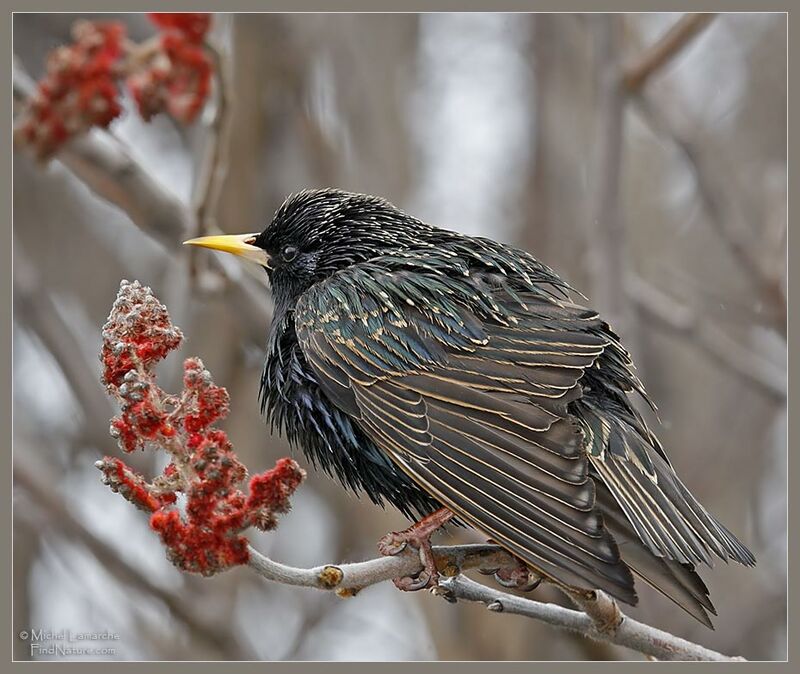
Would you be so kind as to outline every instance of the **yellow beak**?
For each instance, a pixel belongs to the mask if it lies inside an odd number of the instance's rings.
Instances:
[[[265,250],[252,244],[258,235],[256,232],[251,234],[206,236],[183,241],[184,245],[194,245],[230,253],[255,262],[266,268],[270,269],[270,257]]]

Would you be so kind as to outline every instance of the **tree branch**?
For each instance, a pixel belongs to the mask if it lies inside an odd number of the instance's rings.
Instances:
[[[712,13],[692,13],[683,15],[666,33],[643,54],[639,60],[627,69],[623,78],[624,84],[629,93],[636,93],[644,87],[651,76],[661,69],[675,57],[690,41],[707,27],[716,15]]]
[[[421,570],[423,566],[419,556],[408,548],[398,555],[381,557],[367,561],[337,565],[329,564],[308,569],[287,566],[271,560],[250,546],[250,566],[260,575],[268,580],[289,585],[335,590],[340,594],[350,595],[366,587],[397,577],[412,576]],[[443,575],[453,575],[467,569],[496,568],[506,566],[515,566],[519,563],[509,554],[496,545],[471,544],[458,546],[434,546],[433,550],[438,568]]]
[[[457,599],[484,603],[490,611],[509,613],[524,616],[575,632],[585,637],[620,645],[661,660],[737,661],[744,658],[727,656],[630,618],[620,612],[620,621],[614,630],[601,629],[595,620],[584,612],[567,609],[553,604],[535,601],[493,589],[460,575],[440,581]],[[601,602],[609,599],[599,593]]]
[[[496,545],[474,545],[437,546],[433,548],[438,567],[443,574],[437,594],[451,602],[461,600],[485,603],[490,611],[511,613],[528,617],[575,632],[585,637],[618,645],[664,660],[740,660],[716,652],[625,616],[614,601],[602,592],[592,592],[584,598],[568,592],[569,597],[583,608],[578,611],[513,595],[490,588],[461,575],[463,571],[471,569],[485,570],[519,563]],[[250,567],[265,579],[283,584],[336,591],[340,596],[351,596],[361,589],[400,576],[413,575],[423,568],[418,554],[407,549],[397,556],[378,558],[362,562],[337,565],[329,564],[307,569],[292,567],[273,561],[250,546]]]
[[[618,58],[620,35],[620,17],[611,15],[598,17],[596,36],[597,40],[598,82],[599,87],[597,119],[597,148],[594,170],[597,184],[593,210],[593,220],[589,229],[589,242],[590,254],[588,258],[593,299],[629,344],[633,341],[633,317],[623,288],[627,272],[625,223],[620,203],[620,191],[623,156],[625,95],[621,85]]]
[[[780,277],[769,272],[753,253],[754,243],[738,210],[731,207],[713,181],[702,161],[702,153],[697,143],[672,122],[663,104],[655,102],[644,89],[649,79],[667,64],[695,37],[711,23],[716,15],[708,13],[696,14],[685,14],[624,73],[623,82],[627,92],[646,123],[656,132],[670,139],[681,151],[693,170],[699,195],[712,225],[737,261],[751,278],[755,289],[771,309],[776,329],[785,337],[787,319],[785,294],[781,286]]]
[[[196,234],[203,235],[214,225],[215,212],[220,190],[226,174],[227,164],[227,134],[229,122],[229,105],[227,91],[229,77],[227,71],[227,60],[218,49],[209,45],[209,50],[213,53],[218,75],[217,109],[208,131],[210,136],[207,142],[207,151],[200,166],[198,183],[199,187],[196,209],[198,229]]]
[[[177,246],[189,229],[191,215],[178,198],[166,190],[135,161],[123,143],[112,134],[95,129],[87,135],[75,138],[58,153],[58,160],[69,169],[96,194],[124,211],[139,228],[155,238],[168,248]],[[21,106],[34,93],[35,85],[15,57],[13,68],[13,89],[15,105]]]

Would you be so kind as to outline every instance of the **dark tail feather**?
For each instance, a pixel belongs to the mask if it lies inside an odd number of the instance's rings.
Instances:
[[[708,589],[692,565],[657,557],[643,545],[608,489],[603,484],[597,484],[597,503],[602,511],[605,525],[618,543],[620,555],[631,571],[704,625],[713,630],[713,625],[708,614],[717,614],[709,598]]]

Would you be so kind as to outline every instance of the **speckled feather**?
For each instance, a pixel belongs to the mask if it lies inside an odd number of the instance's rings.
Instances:
[[[272,425],[305,451],[310,460],[357,493],[365,493],[378,505],[387,500],[407,515],[424,515],[443,504],[553,581],[572,587],[600,588],[629,603],[637,602],[631,569],[707,625],[712,607],[693,564],[711,561],[711,554],[750,564],[753,556],[693,498],[676,476],[663,449],[632,404],[630,393],[647,397],[618,338],[596,313],[572,301],[576,293],[555,273],[526,252],[483,238],[468,237],[427,225],[375,197],[325,190],[304,192],[288,199],[256,242],[276,260],[269,273],[276,305],[261,388],[262,407]],[[621,557],[617,538],[626,543]],[[626,564],[625,549],[636,563]]]

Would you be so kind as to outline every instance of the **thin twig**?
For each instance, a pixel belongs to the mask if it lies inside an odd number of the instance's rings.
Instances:
[[[693,13],[685,14],[626,71],[623,78],[624,84],[629,93],[639,92],[646,84],[649,78],[671,61],[690,41],[709,25],[716,15],[712,13]]]
[[[438,594],[451,601],[460,599],[485,603],[490,611],[518,614],[573,631],[585,637],[630,648],[644,654],[665,660],[729,660],[742,659],[729,657],[627,617],[618,608],[615,602],[602,592],[593,592],[585,597],[568,593],[584,610],[576,611],[498,591],[466,578],[461,572],[470,569],[488,569],[518,564],[512,557],[494,545],[462,545],[458,546],[437,546],[433,548],[438,567],[443,573]],[[286,566],[272,560],[250,547],[250,567],[267,580],[284,584],[336,591],[341,596],[350,596],[360,589],[400,576],[413,575],[421,570],[422,564],[418,554],[407,550],[397,556],[377,558],[362,562],[335,565],[329,564],[307,569]]]
[[[230,108],[227,91],[230,84],[230,77],[227,57],[217,48],[209,44],[208,49],[212,53],[218,75],[217,80],[217,99],[214,119],[209,129],[209,149],[206,160],[202,165],[199,172],[200,180],[199,198],[196,210],[197,215],[198,235],[203,235],[209,231],[209,226],[215,224],[216,210],[222,186],[227,173],[228,152],[229,148],[228,138],[230,127]]]
[[[223,185],[227,174],[231,116],[229,96],[231,81],[230,60],[222,47],[207,40],[205,47],[211,55],[214,62],[216,92],[215,111],[213,119],[209,126],[203,156],[198,168],[195,193],[193,201],[196,218],[196,227],[195,236],[207,235],[216,225],[217,208]],[[194,279],[198,272],[196,255],[199,250],[194,248],[190,252],[190,274]],[[218,15],[215,21],[221,21]]]

